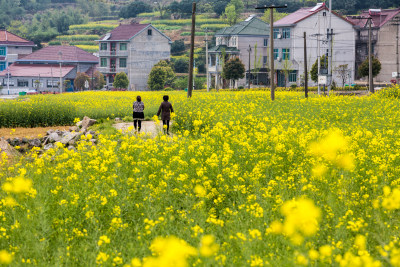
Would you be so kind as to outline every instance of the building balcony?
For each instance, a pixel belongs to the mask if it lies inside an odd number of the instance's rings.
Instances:
[[[106,74],[114,74],[118,73],[123,72],[127,73],[128,71],[128,69],[127,68],[113,67],[99,67],[98,69],[101,73]]]
[[[128,55],[128,51],[122,51],[118,50],[114,51],[106,50],[100,50],[99,52],[99,56],[102,57],[127,57]]]
[[[368,43],[369,42],[369,38],[368,35],[364,36],[366,35],[361,35],[356,38],[356,42],[364,43]],[[374,43],[378,42],[377,41],[377,36],[376,34],[372,34],[371,38],[371,42]]]

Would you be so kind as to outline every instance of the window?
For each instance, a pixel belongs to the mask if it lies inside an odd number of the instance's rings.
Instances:
[[[101,62],[100,66],[103,67],[107,67],[107,58],[101,58]]]
[[[2,71],[6,69],[6,63],[4,62],[0,62],[0,71]]]
[[[264,39],[264,47],[267,47],[268,45],[268,39]]]
[[[17,82],[17,86],[20,87],[29,87],[29,82],[26,80],[18,80]]]
[[[274,49],[274,60],[277,60],[279,56],[279,49]]]
[[[3,79],[3,85],[7,86],[8,78],[4,78],[6,79]],[[11,78],[9,81],[9,86],[14,86],[14,82]]]
[[[101,43],[101,48],[100,49],[104,51],[105,50],[107,50],[107,43]]]
[[[290,37],[290,28],[283,28],[282,31],[282,38],[287,39],[291,38]]]
[[[119,67],[122,68],[126,68],[127,62],[126,58],[120,58],[119,61]]]
[[[152,29],[148,29],[148,30],[147,32],[150,37],[152,34]]]
[[[50,80],[47,80],[47,87],[49,88],[54,87],[58,87],[58,85],[59,81],[57,80],[52,80],[54,81]]]
[[[126,51],[127,49],[127,44],[125,43],[120,43],[120,50],[122,51]]]
[[[282,51],[282,59],[284,60],[288,59],[286,60],[290,60],[290,49],[286,48],[287,49],[283,48]]]
[[[298,71],[294,70],[290,72],[289,75],[289,82],[297,82],[297,72]]]
[[[6,56],[6,47],[0,47],[0,56]]]
[[[280,29],[274,28],[273,31],[273,38],[276,39],[278,38],[278,34],[280,33]]]
[[[263,65],[265,66],[267,63],[267,59],[268,61],[267,56],[263,56]]]

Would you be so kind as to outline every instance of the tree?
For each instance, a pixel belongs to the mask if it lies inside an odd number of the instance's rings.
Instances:
[[[75,87],[79,90],[82,91],[84,89],[86,80],[88,83],[89,81],[89,77],[86,73],[78,72],[74,82]]]
[[[225,11],[223,15],[222,14],[222,18],[224,18],[229,25],[234,25],[236,22],[238,17],[237,13],[233,4],[228,4],[225,9]]]
[[[217,1],[213,3],[213,9],[215,13],[219,16],[222,15],[225,10],[226,7],[229,3],[229,1],[225,0],[217,0]]]
[[[149,75],[148,81],[148,85],[151,90],[161,90],[163,89],[165,85],[172,83],[173,79],[174,79],[175,75],[169,62],[165,61],[166,60],[161,60],[160,62],[153,66],[153,67]]]
[[[368,58],[359,66],[358,71],[360,77],[364,77],[369,75],[369,62]],[[375,77],[380,73],[381,69],[381,64],[379,60],[375,57],[372,57],[372,76]]]
[[[284,74],[285,78],[285,87],[287,86],[288,80],[289,75],[292,70],[292,64],[290,60],[286,57],[286,58],[283,63],[282,66],[282,70]]]
[[[311,80],[315,82],[318,82],[318,58],[313,65],[310,72]],[[325,68],[326,64],[326,58],[324,54],[320,59],[320,68]]]
[[[128,88],[129,84],[129,81],[126,73],[125,72],[121,72],[116,74],[115,79],[113,83],[113,87],[116,88],[120,89],[124,89]]]
[[[340,65],[334,69],[334,70],[342,81],[342,86],[343,88],[346,81],[349,77],[350,75],[350,71],[348,67],[348,64],[342,64],[344,65]]]
[[[274,12],[274,21],[277,21],[286,16],[290,14],[282,12]],[[266,21],[264,22],[270,23],[270,9],[266,9],[263,16],[262,15],[261,20]]]
[[[138,14],[146,12],[152,12],[152,7],[147,3],[145,3],[141,1],[135,1],[133,2],[132,2],[128,5],[121,8],[121,10],[119,14],[119,17],[126,18],[132,18],[137,16]]]
[[[181,40],[175,40],[171,45],[171,54],[177,54],[181,52],[184,52],[185,50],[185,48],[184,39],[179,39]]]
[[[180,58],[180,59],[175,60],[174,65],[174,71],[177,73],[187,73],[188,71],[188,65],[187,60],[183,59]]]
[[[168,9],[168,7],[171,2],[171,0],[158,0],[154,2],[154,3],[156,7],[156,11],[157,9],[160,13],[160,17],[163,18],[164,18],[166,13]]]
[[[96,71],[93,76],[93,86],[95,89],[99,89],[103,88],[106,83],[105,80],[104,75],[98,71]]]
[[[229,60],[224,64],[223,71],[222,75],[224,79],[233,80],[235,81],[239,79],[244,78],[245,68],[244,64],[241,61],[238,57],[236,57]]]

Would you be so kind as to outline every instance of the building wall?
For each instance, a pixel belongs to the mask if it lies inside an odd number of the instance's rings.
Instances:
[[[128,76],[130,83],[130,90],[148,90],[147,81],[152,67],[161,60],[170,59],[170,42],[167,38],[152,27],[146,29],[134,38],[131,41],[128,45],[128,58],[127,62]],[[149,37],[147,29],[152,28],[152,35]]]
[[[375,81],[380,82],[390,83],[391,80],[396,78],[392,78],[392,72],[397,72],[398,67],[396,61],[396,45],[400,44],[400,40],[397,44],[396,39],[396,32],[399,31],[399,37],[400,35],[400,26],[393,25],[393,20],[387,23],[381,27],[378,33],[378,41],[375,48],[375,53],[377,57],[381,63],[381,67],[380,75],[376,76]],[[400,18],[400,14],[395,17]],[[400,45],[399,49],[400,50]]]
[[[8,46],[7,49],[7,60],[9,64],[14,62],[18,59],[18,55],[27,55],[32,53],[32,47],[16,46]]]
[[[242,62],[245,66],[246,73],[249,68],[249,54],[248,50],[250,44],[251,47],[250,58],[250,69],[255,69],[255,58],[257,58],[257,63],[259,60],[260,64],[256,67],[260,68],[264,68],[269,66],[269,41],[270,41],[268,36],[238,36],[238,43],[237,47],[240,51],[239,56]],[[238,80],[238,86],[245,86],[247,83],[246,78]],[[267,46],[264,46],[264,39],[267,39]],[[257,43],[257,54],[256,56],[255,46]],[[265,57],[267,57],[267,62],[265,62]]]
[[[307,38],[307,61],[308,73],[317,59],[318,55],[316,34],[320,33],[320,56],[325,53],[328,48],[328,44],[321,41],[326,39],[326,30],[328,26],[329,12],[326,11],[326,16],[323,15],[323,11],[321,11],[301,21],[291,28],[291,39],[274,39],[274,48],[278,48],[281,58],[282,48],[290,48],[290,61],[293,70],[297,70],[297,84],[300,85],[300,75],[304,75],[304,42],[303,33],[306,32]],[[349,78],[345,83],[353,83],[355,70],[355,32],[353,25],[338,17],[332,14],[333,42],[333,48],[332,71],[339,65],[347,64],[349,71]],[[333,71],[333,78],[337,85],[342,86],[342,81],[336,72]],[[282,70],[285,63],[283,59],[279,62],[275,61],[275,66],[277,70]],[[309,80],[309,85],[316,85],[313,81]]]

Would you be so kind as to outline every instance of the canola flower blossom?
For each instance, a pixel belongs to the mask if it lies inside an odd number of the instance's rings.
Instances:
[[[176,111],[171,136],[132,135],[128,132],[101,133],[97,146],[84,138],[78,142],[76,150],[69,150],[60,144],[44,153],[39,153],[37,149],[21,158],[9,158],[0,151],[0,264],[51,266],[142,266],[146,265],[219,266],[400,266],[399,216],[400,138],[400,104],[397,98],[383,98],[377,95],[365,97],[310,97],[306,101],[300,93],[278,92],[275,102],[270,102],[268,92],[257,91],[205,93],[196,91],[188,102],[185,92],[143,92],[142,99],[146,100],[146,116],[149,120],[155,115],[164,94],[169,94]],[[41,120],[40,116],[49,115],[47,125],[52,125],[89,115],[109,125],[115,117],[125,118],[131,115],[131,103],[136,96],[136,92],[86,92],[82,93],[32,97],[30,101],[0,102],[0,110],[8,109],[11,114],[26,114],[36,126]],[[7,115],[0,120],[21,123]],[[58,118],[49,112],[54,105],[54,114],[65,114]],[[92,128],[101,131],[102,126],[96,125]],[[37,107],[37,117],[32,115]]]

